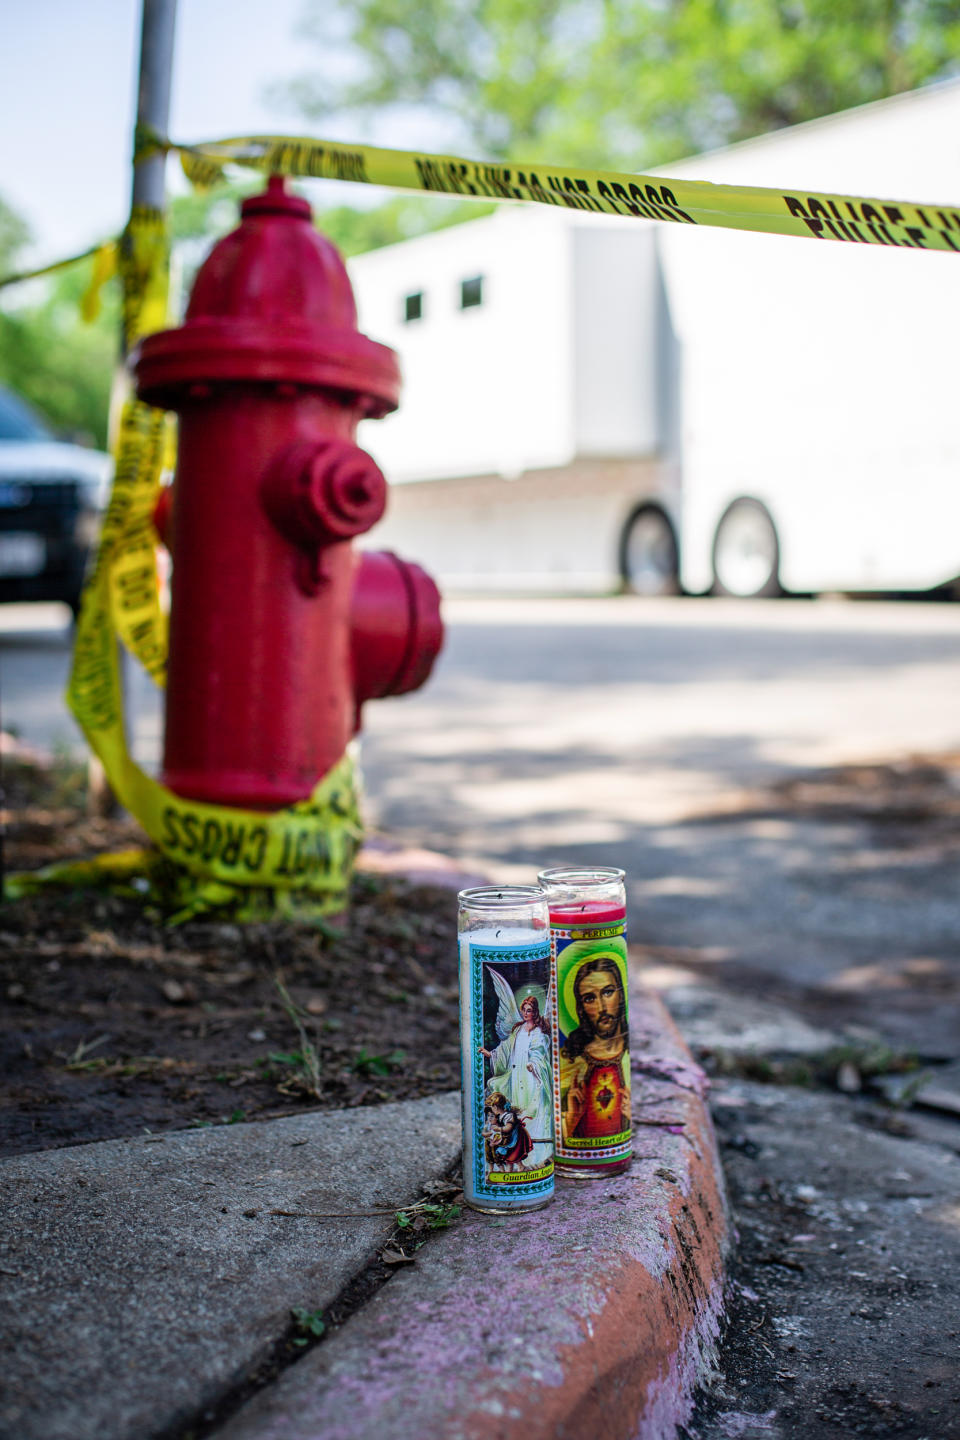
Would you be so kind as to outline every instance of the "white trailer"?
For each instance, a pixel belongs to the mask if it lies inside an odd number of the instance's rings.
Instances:
[[[955,415],[951,344],[960,316],[960,256],[633,221],[511,206],[494,215],[351,261],[364,330],[398,348],[408,380],[401,410],[362,437],[394,481],[390,513],[370,542],[395,544],[430,566],[448,588],[553,590],[670,589],[738,594],[931,589],[960,577],[960,435]],[[770,135],[665,170],[711,180],[954,204],[960,199],[955,137],[960,131],[960,82],[950,82]]]
[[[953,339],[960,321],[960,255],[843,243],[663,226],[657,243],[679,342],[683,413],[680,536],[683,584],[694,592],[717,588],[736,593],[927,590],[960,577],[960,439]],[[804,194],[816,190],[955,204],[960,200],[957,136],[960,131],[960,85],[950,82],[777,133],[674,168],[685,176],[739,184],[773,185]]]

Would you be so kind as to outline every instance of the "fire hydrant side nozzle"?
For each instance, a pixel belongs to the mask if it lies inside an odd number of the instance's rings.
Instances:
[[[367,454],[352,444],[332,437],[317,440],[295,441],[272,462],[265,474],[261,488],[265,509],[279,529],[294,543],[302,543],[304,537],[317,542],[351,538],[368,530],[382,517],[386,504],[386,483],[381,471]]]
[[[352,289],[340,254],[313,226],[310,207],[274,176],[263,193],[243,201],[240,226],[216,245],[198,273],[183,326],[145,338],[132,358],[138,394],[179,414],[178,458],[173,503],[161,507],[173,558],[164,767],[164,783],[184,797],[241,807],[275,809],[305,798],[345,753],[362,699],[412,688],[411,677],[428,669],[440,646],[439,598],[429,578],[416,605],[406,605],[403,625],[392,611],[400,592],[395,583],[384,587],[380,567],[357,560],[351,541],[374,526],[386,506],[386,482],[375,462],[354,441],[360,419],[385,415],[399,403],[399,370],[394,352],[358,333]]]
[[[432,578],[419,566],[401,559],[391,552],[366,551],[360,556],[353,593],[351,622],[353,681],[357,704],[356,729],[360,724],[360,706],[371,699],[411,692],[424,684],[441,649],[443,640],[439,592]]]

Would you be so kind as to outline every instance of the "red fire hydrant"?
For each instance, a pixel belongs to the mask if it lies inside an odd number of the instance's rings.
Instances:
[[[133,358],[138,395],[147,402],[179,412],[179,442],[170,543],[173,561],[163,782],[184,797],[239,807],[274,810],[305,798],[343,755],[366,699],[414,690],[425,681],[442,642],[438,591],[424,571],[387,553],[355,554],[351,541],[381,518],[386,502],[386,482],[374,461],[354,444],[357,422],[397,408],[400,379],[395,353],[358,333],[352,289],[339,253],[313,226],[310,207],[274,176],[265,192],[243,202],[241,225],[216,245],[197,276],[183,327],[147,337]]]

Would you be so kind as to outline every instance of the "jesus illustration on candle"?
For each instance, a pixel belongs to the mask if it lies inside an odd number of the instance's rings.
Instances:
[[[520,1169],[538,1170],[553,1161],[551,1032],[547,1016],[550,1012],[550,991],[546,995],[543,1014],[534,987],[521,987],[518,998],[506,978],[493,966],[486,966],[495,991],[498,1006],[494,1027],[500,1043],[493,1049],[478,1047],[481,1055],[489,1062],[490,1072],[485,1085],[488,1108],[495,1097],[502,1100],[511,1116],[520,1117],[532,1144],[529,1152],[524,1145],[509,1147],[513,1163]]]
[[[590,945],[587,956],[574,973],[572,989],[578,1025],[564,1041],[560,1053],[563,1142],[615,1140],[630,1130],[630,1082],[626,1002],[620,956],[603,952]]]

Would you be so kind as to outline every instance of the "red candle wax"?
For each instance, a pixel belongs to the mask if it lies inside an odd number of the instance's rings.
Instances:
[[[624,905],[610,899],[582,900],[549,906],[550,924],[563,929],[568,929],[579,924],[594,925],[608,924],[625,920],[626,910]]]

